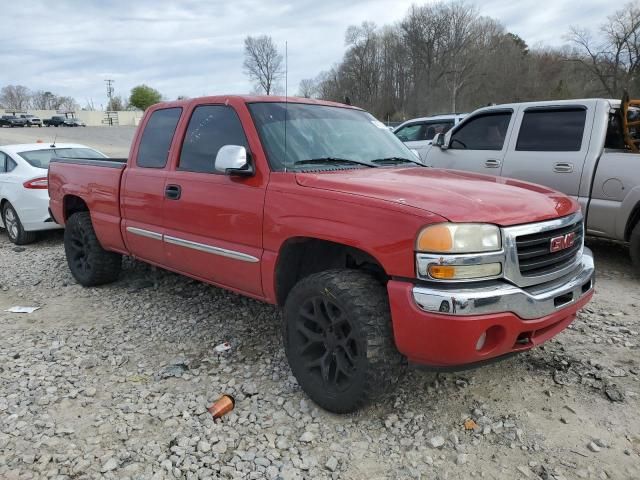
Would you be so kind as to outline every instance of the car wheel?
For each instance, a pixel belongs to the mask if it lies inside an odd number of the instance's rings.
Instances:
[[[37,236],[36,232],[31,232],[25,231],[23,226],[13,206],[7,201],[2,211],[3,219],[9,240],[16,245],[24,245],[32,242],[36,240]]]
[[[354,270],[333,270],[310,275],[294,286],[285,303],[283,336],[288,362],[301,387],[312,400],[324,409],[337,413],[346,413],[354,411],[378,398],[396,383],[402,371],[403,358],[394,346],[387,289],[368,273]]]
[[[102,249],[94,230],[89,212],[80,212],[71,216],[66,223],[64,235],[64,247],[68,265],[74,278],[83,286],[95,286],[113,282],[118,278],[121,268],[122,255]]]

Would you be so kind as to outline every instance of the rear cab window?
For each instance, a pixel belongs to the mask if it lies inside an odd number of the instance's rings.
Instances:
[[[587,111],[583,106],[555,108],[536,107],[525,110],[521,124],[516,145],[516,151],[559,152],[576,152],[581,150]]]
[[[169,151],[182,111],[182,107],[175,107],[173,108],[160,109],[153,112],[146,124],[139,145],[136,161],[137,167],[150,168],[156,168],[161,169],[165,167],[169,156]]]

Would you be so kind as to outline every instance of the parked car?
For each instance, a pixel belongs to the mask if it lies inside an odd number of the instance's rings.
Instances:
[[[43,122],[44,125],[48,127],[53,126],[55,127],[64,126],[64,124],[67,119],[65,116],[53,116],[49,119],[45,119]]]
[[[586,220],[587,234],[627,242],[635,265],[640,270],[640,156],[625,149],[620,127],[619,115],[620,101],[601,99],[550,101],[499,105],[481,109],[474,112],[450,132],[438,138],[434,147],[427,154],[426,163],[431,166],[470,171],[520,179],[541,184],[567,194],[579,202]]]
[[[563,330],[592,296],[594,266],[591,252],[583,246],[582,215],[576,201],[550,189],[520,181],[426,168],[381,122],[359,108],[307,99],[221,96],[158,104],[148,109],[135,135],[129,159],[53,159],[49,172],[50,209],[56,221],[65,226],[65,250],[70,271],[81,285],[93,286],[117,280],[123,254],[284,308],[284,347],[292,370],[303,390],[320,406],[336,413],[356,410],[395,381],[405,360],[434,367],[466,367],[533,348]]]
[[[63,126],[72,127],[86,127],[86,123],[85,123],[80,120],[76,118],[68,118],[63,122]]]
[[[40,118],[34,115],[26,114],[22,114],[19,118],[24,118],[27,126],[35,126],[42,127],[42,122]]]
[[[52,219],[48,210],[49,198],[47,188],[47,171],[50,159],[54,156],[75,157],[106,158],[104,154],[83,145],[75,144],[59,144],[55,146],[39,143],[33,144],[7,145],[0,146],[0,226],[6,229],[10,241],[19,245],[27,244],[35,240],[37,231],[61,228]]]
[[[24,127],[26,124],[26,120],[13,115],[5,115],[0,118],[0,126],[17,127]]]
[[[411,149],[416,151],[423,161],[432,143],[434,136],[439,133],[445,133],[460,122],[468,114],[462,113],[456,113],[454,114],[446,114],[420,118],[409,120],[398,126],[393,130],[397,137],[407,145]]]

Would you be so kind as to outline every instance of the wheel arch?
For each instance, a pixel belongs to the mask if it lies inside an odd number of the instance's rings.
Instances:
[[[79,196],[72,194],[68,194],[63,197],[63,218],[65,222],[74,214],[80,212],[86,211],[89,212],[89,208],[87,204],[84,199]]]
[[[276,299],[277,304],[283,306],[293,286],[302,279],[312,274],[331,269],[343,268],[370,271],[381,283],[386,284],[389,276],[380,262],[371,254],[359,248],[346,244],[314,237],[298,236],[287,239],[280,247],[275,265],[274,280]]]

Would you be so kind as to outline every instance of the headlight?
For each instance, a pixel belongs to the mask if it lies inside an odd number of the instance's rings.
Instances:
[[[501,237],[500,230],[497,226],[488,224],[470,224],[442,223],[430,226],[424,228],[417,237],[416,248],[417,252],[434,253],[473,253],[497,251],[501,249]]]

